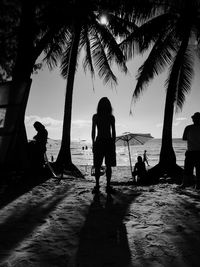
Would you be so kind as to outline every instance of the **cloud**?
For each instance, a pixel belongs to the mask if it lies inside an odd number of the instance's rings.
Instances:
[[[181,123],[183,123],[181,122],[185,120],[188,118],[182,117],[178,117],[180,118],[176,118],[175,121],[174,123],[173,121],[173,126],[175,127],[179,125]],[[156,127],[159,128],[163,127],[163,123],[160,123],[156,124]]]
[[[50,117],[41,117],[37,115],[32,115],[28,116],[25,116],[25,124],[27,131],[28,137],[31,138],[35,135],[35,131],[33,125],[35,121],[39,121],[40,122],[45,126],[48,131],[49,135],[50,138],[55,139],[61,139],[62,135],[62,131],[63,123],[61,120],[57,120]],[[86,133],[90,133],[89,126],[91,129],[91,123],[93,123],[89,120],[73,120],[72,123],[72,137],[73,139],[77,138],[81,138],[81,139],[85,138]]]
[[[35,121],[39,121],[40,122],[45,126],[49,128],[58,128],[62,127],[62,121],[53,119],[54,118],[48,117],[40,117],[36,115],[31,115],[29,116],[25,116],[25,122],[26,126],[33,126],[33,124]]]
[[[90,127],[92,123],[91,120],[73,120],[72,122],[72,126],[77,128]]]
[[[173,121],[173,126],[175,127],[179,125],[188,118],[182,117],[178,117],[180,118],[176,118],[175,121],[174,123]]]
[[[32,127],[34,122],[37,121],[41,122],[44,125],[49,128],[62,128],[63,122],[61,120],[57,120],[50,117],[41,117],[37,115],[32,115],[28,116],[25,116],[25,122],[26,126],[30,126]],[[72,123],[72,127],[78,128],[82,128],[91,126],[91,120],[73,120]]]
[[[187,119],[188,118],[182,117],[176,118],[177,121],[183,121]]]

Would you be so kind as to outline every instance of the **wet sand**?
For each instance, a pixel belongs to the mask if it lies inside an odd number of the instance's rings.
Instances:
[[[135,186],[131,184],[129,167],[117,167],[113,174],[113,182],[116,193],[108,196],[105,192],[106,181],[104,175],[101,179],[101,192],[98,196],[91,193],[94,186],[94,178],[89,175],[90,169],[85,167],[82,171],[87,171],[86,180],[68,176],[61,181],[54,179],[49,179],[35,186],[27,192],[23,192],[5,204],[1,204],[0,215],[0,267],[53,267],[58,266],[77,267],[157,267],[161,266],[178,267],[184,267],[199,266],[200,260],[200,192],[191,188],[179,189],[177,185],[165,183],[148,186]]]

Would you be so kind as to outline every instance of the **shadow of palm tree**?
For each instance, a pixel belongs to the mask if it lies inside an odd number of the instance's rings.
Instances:
[[[43,224],[48,214],[56,208],[56,207],[66,196],[69,186],[62,187],[64,188],[59,188],[52,194],[38,201],[37,205],[31,206],[28,200],[24,208],[20,212],[17,208],[0,226],[0,234],[1,238],[0,247],[0,262],[4,259],[9,255],[10,251],[22,242],[29,234],[33,232],[36,227]]]
[[[124,267],[129,265],[131,257],[127,236],[126,228],[123,222],[127,210],[130,204],[139,194],[135,192],[135,194],[131,194],[127,195],[117,193],[117,196],[112,197],[111,195],[107,195],[107,197],[98,194],[94,196],[94,198],[89,210],[86,220],[81,232],[80,237],[80,242],[77,254],[76,262],[78,267],[87,267],[91,266],[100,267]]]
[[[11,178],[9,177],[6,181],[5,180],[3,186],[1,183],[0,187],[4,187],[3,188],[0,193],[0,209],[4,207],[6,205],[13,201],[22,195],[28,192],[33,188],[38,185],[46,181],[51,178],[50,177],[49,174],[44,173],[43,175],[39,176],[35,175],[33,176],[30,174],[24,174],[23,176]]]

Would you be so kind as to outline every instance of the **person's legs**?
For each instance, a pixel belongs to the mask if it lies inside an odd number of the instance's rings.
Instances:
[[[100,184],[99,185],[100,175],[100,170],[103,160],[104,155],[103,152],[101,144],[102,143],[96,142],[95,146],[95,150],[93,151],[94,155],[94,159],[95,175],[95,180],[96,184],[93,190],[93,193],[99,192]]]
[[[133,182],[137,182],[138,173],[137,169],[136,171],[133,171],[132,174]]]
[[[100,189],[98,188],[101,186],[99,186],[100,172],[100,167],[98,166],[99,167],[95,167],[95,174],[96,188]]]
[[[106,175],[107,181],[106,192],[109,194],[115,193],[115,191],[110,184],[111,180],[112,173],[112,169],[110,165],[106,165]]]
[[[110,187],[110,183],[112,174],[112,170],[111,166],[106,166],[106,175],[107,183],[107,187]]]
[[[100,167],[99,166],[95,166],[95,181],[96,183],[92,191],[92,193],[97,194],[95,193],[99,193],[99,189],[100,187],[99,183],[100,175]]]
[[[181,186],[184,187],[189,185],[190,183],[191,185],[191,180],[193,176],[194,164],[193,156],[192,153],[187,151],[185,157],[184,170],[183,177],[183,181]]]

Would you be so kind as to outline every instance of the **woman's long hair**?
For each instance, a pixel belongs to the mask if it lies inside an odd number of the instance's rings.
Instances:
[[[97,109],[97,115],[102,117],[103,116],[107,116],[112,115],[112,107],[110,102],[108,98],[106,97],[102,97],[104,98],[101,98],[98,104]]]
[[[41,131],[39,130],[44,130],[45,128],[43,124],[38,121],[37,121],[32,125],[36,128],[34,129]]]

